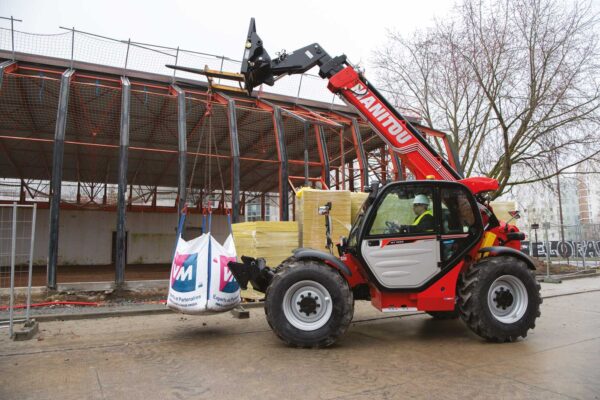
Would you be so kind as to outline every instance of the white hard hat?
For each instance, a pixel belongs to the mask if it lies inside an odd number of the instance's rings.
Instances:
[[[418,204],[429,205],[429,200],[427,196],[423,194],[417,194],[414,199],[413,204]]]

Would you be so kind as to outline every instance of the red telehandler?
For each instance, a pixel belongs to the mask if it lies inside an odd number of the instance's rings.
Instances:
[[[369,194],[349,233],[337,246],[339,257],[326,252],[304,248],[296,249],[291,256],[274,269],[267,267],[262,259],[243,257],[243,263],[231,263],[230,268],[243,288],[250,281],[255,289],[266,293],[265,312],[269,324],[278,337],[290,345],[301,347],[323,347],[331,345],[344,334],[353,318],[354,300],[370,300],[374,307],[384,312],[424,311],[436,318],[461,318],[472,331],[489,341],[510,342],[526,336],[540,314],[540,287],[534,276],[535,265],[532,259],[520,251],[520,242],[525,237],[515,226],[498,220],[489,204],[489,192],[499,189],[496,179],[481,177],[464,178],[439,155],[422,136],[369,82],[344,56],[332,57],[316,42],[290,53],[282,52],[273,60],[264,48],[252,18],[250,25],[241,70],[249,96],[254,87],[263,84],[271,85],[283,75],[303,73],[318,65],[321,78],[328,79],[328,89],[336,94],[368,121],[373,129],[401,159],[403,163],[414,175],[416,180],[390,183],[382,187],[376,184],[367,189]]]

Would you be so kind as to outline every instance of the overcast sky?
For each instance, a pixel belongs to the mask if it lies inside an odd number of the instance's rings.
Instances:
[[[93,1],[57,0],[0,0],[0,16],[22,19],[22,23],[16,23],[15,29],[37,33],[58,33],[59,26],[74,27],[80,30],[111,37],[187,49],[227,56],[236,59],[240,59],[250,17],[256,17],[258,31],[271,55],[282,49],[290,51],[313,42],[319,42],[331,55],[346,54],[352,62],[367,66],[373,49],[385,44],[387,28],[407,34],[420,27],[430,26],[434,18],[444,18],[452,8],[454,0],[383,1],[325,0],[305,0],[296,2],[255,0],[213,2],[185,0],[162,1],[158,0],[97,0]],[[0,21],[0,26],[9,28],[9,21]]]

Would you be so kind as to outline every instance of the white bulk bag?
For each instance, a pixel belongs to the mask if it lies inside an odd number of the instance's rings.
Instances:
[[[195,239],[188,241],[179,238],[172,265],[167,306],[172,309],[187,314],[198,314],[229,311],[240,303],[240,288],[226,264],[230,261],[236,261],[235,246],[231,234],[222,246],[209,232]]]

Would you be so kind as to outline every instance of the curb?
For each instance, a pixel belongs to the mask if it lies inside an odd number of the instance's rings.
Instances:
[[[70,320],[95,319],[121,317],[131,317],[138,316],[155,315],[177,313],[172,310],[163,305],[141,310],[117,310],[82,313],[69,313],[38,315],[33,316],[37,322],[65,321]],[[245,309],[263,308],[264,302],[254,302],[252,303],[242,303],[241,306]],[[240,318],[235,313],[233,317]]]

